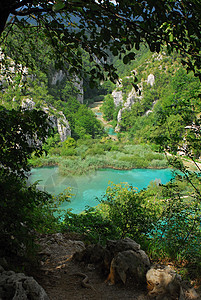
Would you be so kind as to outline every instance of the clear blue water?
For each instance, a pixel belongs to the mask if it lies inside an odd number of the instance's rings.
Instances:
[[[105,127],[106,132],[110,135],[116,136],[117,134],[112,127]]]
[[[61,176],[58,171],[58,167],[45,167],[41,168],[36,168],[32,169],[31,174],[28,181],[32,183],[40,179],[38,186],[41,190],[44,190],[56,195],[62,192],[65,188],[70,187],[72,188],[72,192],[74,195],[71,199],[71,203],[63,203],[61,207],[63,209],[67,209],[71,208],[73,213],[79,213],[84,210],[86,206],[92,207],[100,204],[96,198],[101,198],[105,193],[110,181],[117,184],[117,183],[126,182],[140,190],[147,187],[151,181],[155,181],[160,182],[163,184],[169,182],[172,177],[172,173],[170,169],[164,169],[160,170],[152,169],[143,169],[121,170],[107,169],[99,170],[87,176],[86,175],[80,176]]]
[[[106,131],[108,135],[116,136],[117,134],[111,126],[105,126],[105,131]],[[95,114],[97,117],[101,117],[102,115],[102,113],[100,112],[95,112]]]

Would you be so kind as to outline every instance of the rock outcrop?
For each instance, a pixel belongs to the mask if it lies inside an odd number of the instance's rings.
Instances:
[[[55,71],[53,75],[51,77],[51,85],[56,85],[59,81],[59,83],[66,77],[66,73],[62,70],[58,70],[56,71]]]
[[[58,118],[56,118],[56,124],[58,125],[56,125],[60,138],[60,139],[62,142],[66,140],[70,135],[71,137],[71,131],[69,123],[66,118],[64,114],[62,113],[64,112],[59,112],[60,117]]]
[[[28,75],[28,68],[21,65],[22,64],[17,64],[9,57],[5,57],[5,54],[3,53],[1,47],[0,49],[0,85],[2,88],[2,90],[4,90],[3,85],[5,83],[13,83],[15,79],[16,75],[19,76],[20,80],[19,82],[19,86],[22,86],[22,83]]]
[[[121,281],[125,284],[128,277],[133,277],[134,281],[142,284],[146,282],[146,273],[150,266],[150,262],[148,257],[144,251],[140,249],[140,245],[134,241],[128,238],[121,240],[108,240],[105,248],[100,245],[91,245],[81,252],[75,253],[74,258],[79,261],[83,261],[86,263],[94,264],[98,264],[103,273],[107,275],[107,281],[111,284]]]
[[[45,256],[48,257],[52,261],[54,265],[58,265],[59,263],[62,267],[62,261],[64,261],[70,257],[72,252],[73,253],[79,253],[79,252],[84,250],[85,249],[85,245],[82,241],[72,240],[66,238],[65,234],[59,233],[55,233],[57,234],[46,235],[42,235],[39,242],[40,248],[40,252],[38,253],[41,257]],[[47,265],[46,267],[44,263],[43,268],[47,269]]]
[[[77,99],[82,105],[84,101],[84,96],[83,83],[83,79],[79,79],[76,75],[75,80],[73,80],[73,83],[77,90],[78,90]]]
[[[111,253],[113,257],[110,266],[110,272],[107,280],[113,285],[119,278],[125,285],[128,275],[130,278],[131,276],[135,283],[145,284],[146,280],[146,273],[150,266],[150,262],[148,257],[144,251],[140,249],[140,245],[134,241],[128,238],[122,240],[112,241],[107,241],[107,250]]]
[[[176,299],[180,300],[191,299],[200,299],[199,295],[197,293],[193,287],[190,284],[183,281],[182,280],[181,276],[179,275],[173,270],[168,266],[154,265],[148,270],[146,276],[149,293],[149,295],[152,299],[152,297],[157,300],[163,300]]]
[[[49,298],[46,293],[45,291],[37,282],[33,277],[29,277],[27,276],[23,273],[16,273],[13,271],[5,271],[3,267],[1,265],[0,268],[0,299],[25,300],[31,299],[34,300],[49,300]]]
[[[155,81],[155,76],[153,74],[149,74],[147,80],[147,84],[151,86],[152,87],[154,85]]]
[[[60,139],[62,142],[66,140],[67,138],[67,137],[71,136],[71,131],[70,126],[63,112],[57,112],[56,110],[54,107],[48,107],[44,106],[43,108],[42,106],[42,110],[49,115],[49,119],[52,127],[55,128],[57,128],[60,138]],[[35,108],[35,103],[32,99],[26,98],[28,99],[24,99],[21,106],[22,106],[22,108],[30,110]],[[55,111],[55,115],[51,113],[51,111],[49,110]],[[56,112],[57,114],[57,116],[56,117]]]
[[[82,104],[83,104],[84,98],[83,83],[83,79],[79,79],[78,76],[74,76],[74,77],[75,78],[71,79],[73,84],[77,90],[78,92],[77,96],[77,100]],[[68,77],[67,72],[66,72],[62,70],[55,70],[55,71],[52,75],[50,80],[50,84],[53,86],[57,84],[58,83],[60,83]]]
[[[112,94],[114,101],[115,107],[118,107],[119,105],[123,104],[123,95],[122,90],[115,89],[112,93]]]
[[[122,91],[113,91],[112,95],[114,100],[115,106],[122,104],[122,108],[119,110],[117,118],[117,125],[115,128],[115,132],[119,132],[120,130],[120,123],[122,116],[123,111],[126,110],[130,110],[132,106],[136,101],[140,101],[142,98],[142,86],[140,85],[139,84],[137,92],[134,87],[133,87],[127,98],[125,102],[123,102],[123,96]]]
[[[200,297],[190,283],[182,280],[181,276],[168,266],[156,265],[151,266],[149,258],[146,254],[135,241],[129,238],[126,238],[121,240],[108,240],[105,247],[104,247],[99,244],[87,246],[83,251],[76,252],[73,256],[73,259],[86,264],[86,266],[94,267],[94,269],[101,270],[104,275],[108,277],[106,281],[111,285],[121,281],[124,285],[128,282],[143,287],[147,290],[148,294],[146,299],[161,300],[185,300],[200,299]]]
[[[143,96],[142,91],[143,93],[143,84],[142,82],[134,86],[133,86],[131,91],[128,95],[125,102],[123,99],[123,94],[122,89],[121,91],[122,86],[121,82],[117,84],[117,88],[112,92],[112,94],[114,101],[115,107],[117,107],[122,104],[122,108],[119,110],[117,118],[117,124],[115,128],[115,132],[119,132],[121,130],[120,123],[122,118],[122,114],[124,110],[129,110],[131,109],[133,104],[137,102],[142,100]],[[149,75],[146,81],[148,85],[153,86],[155,82],[155,77],[153,74],[149,74]],[[151,110],[147,113],[147,114],[151,112]],[[134,76],[129,76],[131,77],[126,77],[129,78]]]
[[[171,300],[200,300],[199,289],[196,291],[189,282],[183,280],[170,266],[154,265],[150,266],[150,261],[146,253],[141,249],[140,245],[130,238],[126,238],[121,240],[108,240],[105,247],[98,244],[85,246],[83,242],[79,240],[69,240],[69,234],[56,233],[58,234],[41,235],[38,241],[40,248],[38,254],[42,273],[45,279],[40,282],[45,287],[45,291],[33,277],[26,276],[24,273],[18,273],[8,270],[9,268],[5,259],[0,259],[0,299],[5,300],[26,300],[30,299],[35,300],[49,300],[48,295],[53,299],[79,299],[84,298],[73,294],[72,290],[68,296],[61,297],[60,289],[63,285],[65,292],[72,287],[73,277],[78,276],[84,278],[81,283],[83,287],[93,290],[94,294],[84,294],[85,295],[90,295],[88,299],[97,299],[98,286],[96,281],[91,280],[93,275],[100,280],[100,276],[96,277],[95,273],[100,270],[104,273],[104,277],[108,279],[104,283],[112,284],[119,283],[115,290],[118,294],[109,294],[111,297],[104,296],[99,299],[128,299]],[[143,291],[138,299],[135,293],[139,290]],[[119,297],[118,291],[123,290],[124,296]],[[50,282],[57,282],[57,288],[55,292],[56,285],[51,286]],[[133,294],[129,293],[131,286],[134,287]],[[71,238],[79,238],[75,235],[70,235]],[[48,278],[47,285],[43,282]],[[76,264],[75,260],[81,262]],[[121,283],[127,286],[122,287]],[[82,291],[80,295],[84,296]],[[85,282],[89,279],[89,283]],[[103,288],[103,281],[101,287]],[[70,286],[67,285],[71,282]]]

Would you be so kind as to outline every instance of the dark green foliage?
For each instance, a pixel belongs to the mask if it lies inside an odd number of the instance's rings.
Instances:
[[[113,97],[110,95],[106,95],[108,96],[105,96],[103,104],[101,107],[101,111],[103,112],[104,116],[104,118],[108,121],[112,120],[115,112],[115,107]]]
[[[62,230],[65,232],[77,232],[85,235],[85,239],[89,241],[91,243],[97,243],[105,244],[108,239],[117,238],[118,238],[118,234],[115,226],[106,217],[94,208],[87,208],[83,213],[79,214],[74,214],[69,211],[66,213],[63,222]]]
[[[97,82],[97,80],[103,80],[108,77],[114,82],[118,77],[115,69],[108,57],[108,53],[123,60],[125,64],[129,64],[136,56],[134,49],[139,50],[141,45],[146,43],[152,52],[159,52],[164,44],[166,45],[169,53],[171,53],[175,50],[179,51],[183,57],[183,64],[187,65],[188,69],[194,71],[195,75],[200,77],[200,25],[200,1],[176,1],[166,0],[162,2],[158,0],[154,2],[146,1],[117,1],[114,3],[110,1],[99,2],[94,0],[89,2],[83,1],[69,3],[68,1],[47,2],[46,0],[41,0],[36,2],[30,1],[23,2],[2,0],[2,8],[0,12],[0,33],[2,37],[1,44],[7,43],[8,35],[16,30],[14,24],[21,29],[32,27],[32,31],[36,31],[38,35],[42,35],[46,41],[46,44],[52,46],[50,54],[55,56],[57,64],[61,66],[68,64],[69,68],[69,74],[88,74],[87,70],[82,63],[82,49],[88,53],[89,60],[93,62],[94,68],[90,70],[91,82]],[[14,45],[16,56],[16,61],[23,53],[23,44],[30,44],[30,49],[36,50],[38,46],[33,39],[31,34],[19,40],[19,44]],[[28,65],[32,59],[29,54],[32,51],[28,50],[28,55],[23,55],[21,61],[26,62]],[[8,21],[9,14],[16,16]]]
[[[112,93],[113,89],[115,88],[115,84],[108,80],[100,83],[98,80],[95,88],[90,88],[89,83],[89,79],[88,81],[84,80],[84,103],[88,105],[89,104],[96,102],[103,101],[105,95]],[[91,67],[93,66],[89,65],[89,69],[91,69]]]
[[[153,143],[162,144],[177,151],[178,143],[182,149],[183,138],[187,142],[189,138],[189,152],[194,153],[198,158],[199,154],[199,148],[193,150],[192,147],[196,148],[196,144],[199,144],[198,130],[199,126],[200,100],[199,102],[200,88],[200,81],[194,77],[192,73],[186,74],[185,70],[180,67],[179,57],[175,55],[175,66],[173,70],[168,70],[169,61],[164,64],[164,59],[159,62],[151,56],[149,58],[151,65],[145,64],[143,67],[147,69],[144,76],[144,80],[148,74],[153,73],[155,77],[155,84],[150,88],[145,82],[143,85],[143,97],[140,99],[136,99],[130,110],[124,110],[122,114],[122,119],[120,123],[121,131],[124,132],[129,132],[130,137],[137,143],[144,141]],[[158,66],[165,66],[166,72],[158,70]],[[193,136],[195,139],[195,143],[193,143]],[[185,130],[187,126],[189,129]]]
[[[199,114],[201,109],[200,104],[199,97],[200,83],[190,74],[187,75],[182,69],[179,69],[173,78],[170,85],[171,94],[167,95],[167,92],[163,94],[161,103],[157,103],[153,118],[155,130],[152,131],[150,136],[152,141],[155,141],[159,144],[175,153],[179,150],[186,152],[186,154],[191,156],[195,155],[199,156],[199,151],[198,147],[200,136],[199,130],[200,122]]]
[[[26,179],[28,168],[28,159],[35,150],[35,155],[39,155],[43,152],[42,148],[42,144],[49,133],[50,125],[47,121],[47,115],[43,112],[33,110],[29,111],[13,110],[11,111],[1,107],[0,112],[0,163],[0,186],[1,194],[0,209],[1,213],[0,226],[0,251],[1,255],[12,253],[24,254],[33,248],[33,239],[35,231],[42,228],[45,220],[44,212],[49,215],[50,219],[56,224],[56,220],[52,214],[47,208],[50,204],[52,200],[51,196],[43,192],[38,191],[35,185],[31,186],[27,186]]]
[[[101,124],[96,118],[93,112],[85,106],[84,105],[80,105],[78,110],[75,115],[74,127],[75,133],[75,137],[78,138],[83,138],[86,136],[93,138],[99,137],[104,134],[104,130]]]
[[[193,268],[193,276],[200,274],[200,264],[201,254],[200,250],[201,236],[201,226],[200,222],[201,218],[201,201],[199,184],[200,186],[200,177],[195,174],[189,172],[189,177],[178,175],[174,181],[162,187],[162,211],[158,220],[152,233],[153,240],[151,242],[150,249],[154,258],[161,254],[162,258],[167,256],[179,263],[184,259],[187,263],[186,267]],[[154,253],[158,250],[158,254]]]
[[[148,203],[147,198],[146,192],[140,192],[138,193],[136,189],[131,186],[127,184],[121,184],[115,185],[113,184],[107,188],[106,196],[101,202],[106,206],[108,217],[117,230],[120,237],[123,238],[126,236],[129,236],[142,245],[144,243],[145,239],[149,237],[151,231],[157,218],[156,214],[157,210],[157,206],[154,207],[154,203]]]
[[[58,133],[55,133],[55,134],[46,139],[45,144],[44,142],[43,147],[44,151],[48,153],[52,151],[58,147],[60,143],[60,137]]]
[[[42,148],[42,144],[51,132],[50,124],[47,120],[47,116],[44,112],[40,111],[33,110],[29,111],[28,110],[24,111],[20,110],[17,111],[13,110],[8,110],[3,107],[0,107],[0,154],[1,168],[8,172],[13,172],[14,174],[24,176],[24,172],[28,170],[27,161],[33,151],[35,151],[35,155],[39,155],[43,152]]]
[[[42,210],[43,205],[48,202],[50,202],[51,196],[50,196],[43,192],[38,191],[35,186],[27,187],[26,181],[24,181],[16,175],[5,171],[1,168],[0,175],[0,184],[1,194],[0,209],[1,213],[0,228],[0,251],[1,255],[7,255],[11,253],[19,254],[21,252],[23,255],[29,251],[34,247],[34,231],[38,229],[44,221],[42,214],[42,211],[37,214],[36,215],[36,210],[39,205]]]

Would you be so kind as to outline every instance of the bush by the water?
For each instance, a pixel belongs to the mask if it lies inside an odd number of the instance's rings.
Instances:
[[[153,151],[149,145],[144,145],[124,144],[123,142],[115,141],[105,138],[100,139],[102,140],[79,140],[75,143],[71,144],[70,141],[60,147],[58,151],[60,155],[50,155],[39,158],[31,158],[30,163],[35,167],[45,165],[43,166],[58,164],[59,166],[59,170],[62,175],[69,174],[81,175],[100,168],[108,168],[108,167],[120,169],[145,168],[163,168],[167,167],[167,162],[163,154]]]
[[[194,276],[200,275],[200,269],[201,253],[200,249],[201,237],[201,228],[200,224],[201,214],[201,206],[196,197],[192,195],[193,189],[184,177],[181,181],[179,177],[174,181],[162,186],[152,182],[147,189],[137,192],[135,188],[126,184],[112,184],[108,187],[104,198],[100,199],[100,205],[95,208],[90,208],[78,215],[71,212],[66,212],[62,228],[63,231],[73,231],[78,232],[87,236],[88,241],[93,242],[105,243],[107,239],[111,239],[129,237],[140,243],[152,259],[158,260],[162,259],[173,260],[177,264],[183,264],[187,270],[194,269]],[[189,196],[180,197],[182,193]],[[196,178],[194,182],[200,179]]]

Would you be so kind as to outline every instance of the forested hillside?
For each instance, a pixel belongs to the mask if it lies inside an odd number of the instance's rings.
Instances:
[[[174,140],[175,144],[178,142],[181,136],[185,137],[187,133],[187,128],[197,123],[200,116],[201,107],[200,102],[200,92],[201,86],[199,80],[193,76],[193,73],[187,73],[181,62],[181,58],[176,52],[169,56],[165,50],[158,54],[153,54],[147,49],[143,48],[137,57],[135,63],[127,68],[127,75],[124,70],[124,75],[121,70],[121,62],[116,61],[119,71],[122,76],[115,90],[110,94],[106,96],[102,109],[106,119],[111,120],[114,127],[120,132],[126,134],[128,138],[137,143],[145,142],[154,143],[166,142],[170,147],[170,140]],[[195,149],[195,154],[198,159],[200,155],[199,149]]]
[[[51,57],[51,49],[45,46],[45,42],[42,38],[37,41],[37,45],[40,49],[40,52],[37,57],[33,62],[32,68],[26,68],[26,61],[15,65],[12,59],[12,49],[8,46],[12,43],[12,48],[20,39],[24,39],[24,35],[30,34],[29,30],[25,33],[18,28],[16,28],[15,37],[11,35],[9,38],[8,44],[6,52],[6,56],[2,54],[2,58],[1,62],[4,69],[8,66],[10,71],[2,75],[2,88],[3,92],[0,96],[2,105],[7,108],[32,107],[38,109],[42,107],[46,110],[48,110],[49,115],[55,116],[62,124],[62,114],[64,114],[64,123],[68,120],[70,127],[70,131],[66,136],[71,135],[76,139],[85,137],[85,135],[94,138],[103,134],[103,130],[100,123],[96,119],[92,112],[84,105],[82,105],[84,98],[84,91],[85,89],[87,94],[87,80],[84,81],[76,76],[71,77],[68,72],[68,66],[63,64],[63,68],[58,70],[56,67],[56,61]],[[35,54],[36,46],[28,44],[25,38],[25,42],[23,50],[28,57],[30,53]],[[87,58],[83,53],[83,63],[87,62]],[[37,38],[33,33],[33,39]]]
[[[77,140],[86,136],[95,138],[104,134],[103,129],[90,110],[85,107],[96,101],[103,101],[102,111],[106,120],[111,122],[114,128],[129,139],[136,143],[148,142],[153,143],[160,137],[169,141],[173,135],[175,141],[181,136],[186,134],[185,126],[192,126],[200,112],[200,83],[198,78],[194,77],[193,72],[187,73],[181,62],[181,58],[178,53],[168,54],[165,48],[158,54],[154,54],[143,45],[136,53],[134,61],[126,65],[120,60],[111,55],[110,60],[117,69],[119,79],[116,85],[110,81],[101,82],[97,80],[95,88],[90,87],[88,78],[69,77],[67,64],[61,70],[56,70],[56,61],[46,54],[52,50],[44,46],[45,40],[38,40],[40,47],[40,54],[34,62],[34,68],[28,69],[20,65],[18,72],[15,72],[18,67],[14,67],[12,61],[12,52],[8,45],[15,43],[18,39],[22,39],[22,33],[18,28],[13,36],[9,36],[7,51],[8,59],[2,62],[5,66],[8,62],[11,66],[9,75],[3,75],[8,78],[3,81],[3,94],[1,94],[1,103],[7,108],[11,107],[15,108],[21,105],[25,107],[31,105],[37,108],[44,107],[49,113],[62,120],[61,112],[71,127],[66,136],[70,135]],[[89,60],[88,54],[83,52],[82,58],[89,75],[94,66]],[[37,51],[33,46],[26,43],[23,50],[27,56],[30,51]],[[28,98],[30,102],[26,104]],[[195,154],[199,158],[199,153]]]

